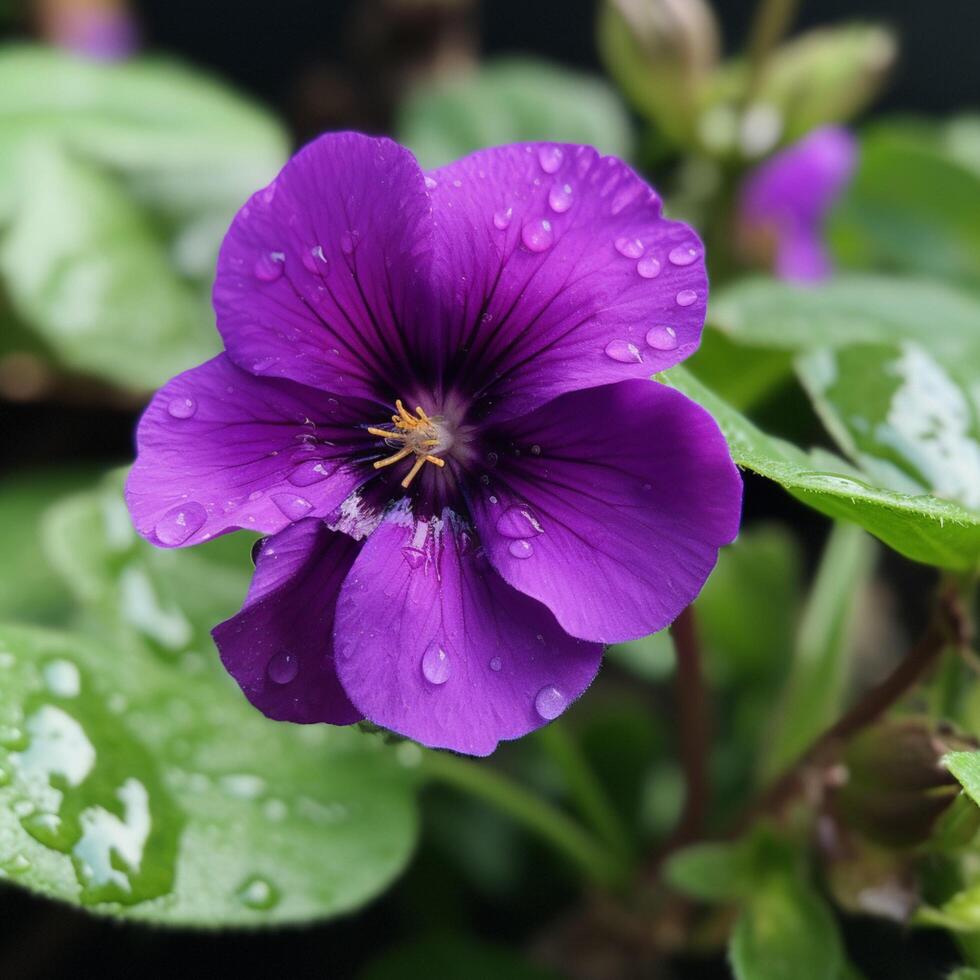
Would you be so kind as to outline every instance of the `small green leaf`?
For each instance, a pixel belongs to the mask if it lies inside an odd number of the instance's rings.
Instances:
[[[949,753],[943,757],[943,763],[960,784],[971,799],[980,807],[980,751],[957,751]]]
[[[733,843],[709,843],[694,845],[683,849],[670,856],[663,869],[665,879],[671,887],[689,896],[708,902],[725,902],[748,897],[757,879],[757,869],[752,848],[746,840]]]
[[[804,503],[833,518],[854,521],[905,556],[918,561],[958,570],[974,570],[980,560],[980,516],[956,504],[928,495],[908,495],[877,487],[870,477],[831,454],[818,451],[808,454],[790,444],[760,432],[751,422],[704,387],[682,368],[675,368],[662,378],[705,407],[714,416],[727,440],[735,463],[777,482]]]
[[[914,923],[927,926],[936,926],[956,932],[980,932],[980,882],[974,882],[955,894],[939,907],[923,905],[917,910],[913,918]]]
[[[963,165],[940,144],[923,139],[918,128],[910,132],[895,123],[874,128],[862,141],[859,167],[852,184],[832,219],[830,232],[837,256],[846,265],[859,268],[888,268],[976,286],[980,281],[980,172]],[[941,328],[938,316],[926,322]]]
[[[874,555],[872,541],[859,527],[849,524],[836,524],[827,543],[816,578],[807,602],[797,636],[790,675],[778,711],[778,722],[767,743],[765,772],[770,776],[792,763],[815,737],[839,715],[854,641],[853,627],[863,586],[869,575]]]
[[[603,153],[628,158],[632,141],[629,120],[616,95],[603,80],[540,61],[525,59],[506,59],[486,65],[471,75],[422,86],[402,105],[396,127],[400,141],[413,150],[424,167],[430,168],[444,165],[478,149],[520,141],[549,140],[593,145]]]
[[[838,980],[844,965],[842,945],[836,921],[826,904],[810,887],[793,877],[775,875],[756,887],[737,923],[732,936],[729,953],[736,980],[826,980]]]
[[[38,331],[59,361],[67,367],[105,377],[126,388],[154,388],[173,375],[213,355],[219,347],[205,295],[176,276],[166,252],[146,218],[112,180],[51,144],[37,144],[21,161],[32,173],[17,206],[12,224],[0,244],[0,268],[16,313]]]
[[[955,372],[938,365],[926,348],[908,341],[900,345],[861,345],[838,350],[817,350],[797,358],[798,373],[826,427],[841,448],[881,486],[911,494],[930,492],[980,512],[980,407],[971,395],[972,372],[961,365]]]

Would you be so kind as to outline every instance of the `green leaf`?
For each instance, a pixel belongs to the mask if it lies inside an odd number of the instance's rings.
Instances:
[[[33,174],[22,193],[12,223],[0,245],[0,270],[17,314],[35,327],[63,366],[104,377],[124,387],[149,389],[160,385],[171,376],[213,355],[220,348],[206,297],[175,274],[164,247],[144,215],[111,179],[50,143],[37,144],[21,161]]]
[[[843,200],[832,219],[830,233],[838,258],[847,266],[863,268],[883,268],[928,275],[973,286],[980,284],[980,173],[957,161],[937,140],[934,146],[922,138],[918,130],[909,132],[895,124],[876,127],[862,141],[859,168]]]
[[[767,278],[748,278],[714,294],[708,314],[709,322],[736,342],[752,346],[799,351],[825,347],[839,348],[859,344],[892,344],[905,340],[916,341],[947,367],[980,372],[980,302],[970,294],[947,285],[922,280],[875,275],[840,274],[817,288],[806,288]]]
[[[766,434],[704,387],[683,368],[674,368],[662,379],[695,400],[712,414],[726,437],[735,463],[777,482],[804,503],[833,518],[854,521],[905,556],[918,561],[958,570],[974,570],[980,560],[980,517],[954,503],[926,495],[908,495],[876,487],[868,476],[831,454],[817,450],[808,455],[796,447]]]
[[[957,751],[946,754],[943,758],[943,763],[949,771],[957,780],[971,799],[980,807],[980,751]]]
[[[909,341],[900,345],[861,345],[838,350],[817,350],[797,359],[798,373],[826,427],[841,448],[882,486],[910,494],[927,492],[956,501],[973,510],[980,510],[980,391],[972,398],[970,386],[977,374],[960,364],[954,372],[939,365],[925,348]]]
[[[724,902],[749,897],[758,876],[753,850],[746,840],[733,843],[706,843],[687,847],[671,855],[664,866],[663,873],[666,881],[672,888],[694,898],[709,902]]]
[[[471,75],[449,79],[420,87],[402,104],[396,126],[400,141],[413,150],[425,168],[441,166],[484,147],[523,141],[550,140],[594,145],[603,153],[628,158],[632,141],[628,117],[612,89],[603,80],[544,62],[527,59],[505,59],[484,66]]]
[[[956,969],[948,976],[947,980],[980,980],[980,969],[972,967],[961,967]]]
[[[835,524],[832,530],[804,611],[795,646],[792,669],[781,700],[777,723],[767,744],[765,772],[770,776],[794,761],[817,735],[839,715],[854,643],[853,628],[863,588],[869,576],[874,555],[873,543],[859,527],[849,524]]]
[[[3,625],[0,629],[0,783],[0,866],[16,884],[108,914],[168,924],[211,926],[297,921],[336,914],[357,907],[384,887],[406,862],[416,835],[410,777],[380,740],[349,729],[292,726],[268,721],[247,703],[212,655],[193,670],[165,663],[141,650],[117,650],[76,636]]]
[[[731,940],[729,953],[736,980],[785,980],[788,976],[798,980],[838,980],[844,965],[842,945],[835,919],[825,903],[809,886],[791,876],[773,876],[757,887],[736,924]]]
[[[42,549],[40,526],[41,515],[55,500],[76,491],[91,479],[91,473],[74,470],[53,469],[29,472],[0,480],[0,524],[3,528],[4,544],[4,558],[0,566],[0,620],[21,620],[45,624],[65,623],[71,608],[71,596],[67,588],[46,559]]]
[[[980,882],[974,882],[955,894],[939,907],[924,905],[917,909],[912,920],[916,925],[935,926],[957,932],[980,932]]]

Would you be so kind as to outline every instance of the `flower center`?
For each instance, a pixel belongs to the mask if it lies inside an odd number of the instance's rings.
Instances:
[[[414,457],[413,465],[401,483],[402,488],[408,488],[426,462],[443,468],[445,461],[439,456],[449,450],[453,442],[452,437],[440,417],[430,418],[421,407],[417,407],[415,415],[410,414],[405,408],[401,400],[396,400],[395,405],[397,412],[391,419],[394,427],[390,429],[371,427],[366,430],[371,434],[383,438],[389,446],[398,448],[390,457],[373,462],[374,469],[380,469],[394,464],[408,457]]]

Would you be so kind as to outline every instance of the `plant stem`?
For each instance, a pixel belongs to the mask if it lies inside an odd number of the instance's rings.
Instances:
[[[677,824],[668,844],[668,850],[696,839],[702,835],[709,799],[708,773],[709,731],[708,706],[702,675],[700,646],[693,608],[689,605],[678,617],[670,628],[676,655],[676,694],[678,710],[679,755],[685,782],[685,798]]]
[[[539,730],[538,738],[562,771],[566,784],[582,815],[604,841],[624,858],[628,858],[630,851],[630,835],[612,804],[603,786],[593,771],[575,739],[564,725],[556,721]]]
[[[421,769],[426,775],[486,801],[522,823],[530,830],[574,861],[593,882],[606,886],[617,886],[626,879],[627,870],[621,859],[588,833],[574,820],[539,797],[532,794],[486,764],[473,762],[449,753],[431,751],[425,753]]]
[[[826,767],[834,761],[843,745],[856,734],[874,722],[911,690],[936,661],[949,643],[960,644],[966,642],[968,626],[962,606],[954,590],[946,589],[940,594],[931,620],[921,638],[892,672],[879,684],[871,689],[831,727],[824,731],[794,763],[766,789],[740,826],[741,830],[750,819],[763,813],[778,813],[792,800],[806,783],[807,774],[816,768]]]
[[[749,101],[755,94],[763,76],[770,53],[780,41],[790,27],[800,0],[759,0],[753,20],[747,45],[747,50],[750,68]]]

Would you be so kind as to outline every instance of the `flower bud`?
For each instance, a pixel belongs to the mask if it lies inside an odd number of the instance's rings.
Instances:
[[[843,27],[810,31],[784,44],[772,54],[754,99],[758,104],[769,106],[783,118],[783,139],[791,142],[817,126],[845,121],[855,116],[878,96],[895,61],[897,46],[893,33],[883,27],[868,25],[848,25]]]
[[[717,64],[719,43],[718,28],[712,11],[704,0],[605,0],[599,11],[598,40],[601,55],[609,71],[638,110],[660,126],[666,136],[676,142],[682,141],[690,129],[693,110],[701,88]]]
[[[880,723],[860,735],[851,743],[844,757],[848,780],[834,796],[834,809],[844,824],[880,844],[896,847],[911,846],[927,840],[937,819],[958,795],[958,783],[940,762],[944,754],[953,749],[966,747],[965,739],[932,729],[925,720],[903,719]]]

